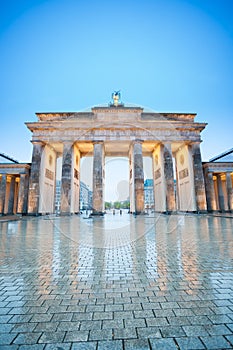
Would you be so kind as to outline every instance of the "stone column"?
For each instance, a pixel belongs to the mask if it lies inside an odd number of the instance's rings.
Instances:
[[[220,211],[224,211],[225,209],[224,196],[223,189],[222,185],[221,174],[218,174],[217,177],[217,181],[218,193],[219,205],[219,209]]]
[[[73,145],[74,144],[66,142],[68,143],[64,143],[63,148],[62,170],[61,183],[61,205],[60,209],[61,215],[66,215],[71,213],[71,192],[73,173],[72,159],[73,157]]]
[[[143,166],[142,145],[142,141],[138,140],[136,140],[133,144],[133,163],[134,171],[133,173],[134,177],[133,179],[134,183],[135,203],[135,213],[138,214],[143,214],[144,212],[144,175]]]
[[[31,170],[29,184],[28,206],[28,214],[31,215],[38,215],[39,211],[39,205],[40,183],[40,171],[42,154],[44,146],[42,142],[38,141],[33,141],[33,152],[32,157]]]
[[[133,145],[131,144],[129,148],[129,186],[130,204],[130,213],[134,213],[135,211],[135,199],[134,182],[134,176],[133,159]]]
[[[165,180],[166,200],[166,212],[170,212],[174,211],[176,207],[175,202],[174,181],[173,165],[172,156],[171,145],[169,144],[164,144],[163,159],[164,157],[164,174]]]
[[[103,215],[104,211],[104,175],[105,177],[104,170],[104,163],[105,159],[104,150],[104,143],[103,141],[99,141],[94,143],[93,162],[93,202],[92,207],[93,205],[93,210],[92,215]]]
[[[180,199],[181,195],[180,192],[181,192],[180,190],[179,175],[177,163],[177,157],[175,160],[175,165],[176,181],[176,192],[174,187],[175,200],[176,206],[176,210],[180,210],[181,208],[181,204]]]
[[[207,168],[206,170],[205,177],[206,189],[207,207],[208,211],[215,211],[217,210],[217,206],[216,202],[214,186],[213,173],[209,173]]]
[[[197,211],[205,211],[207,210],[206,197],[204,179],[201,156],[200,147],[199,143],[197,144],[192,144],[193,162],[194,183],[196,200],[197,207]]]
[[[231,211],[233,211],[233,191],[232,184],[231,173],[226,173],[226,176],[227,190],[228,205],[228,209]]]
[[[27,212],[27,205],[28,187],[28,175],[26,174],[20,174],[19,191],[18,198],[17,213],[20,214],[24,214],[24,216]]]
[[[4,173],[1,177],[0,188],[0,215],[3,215],[4,213],[5,202],[6,192],[6,187],[7,177]]]
[[[11,176],[10,188],[9,192],[8,207],[6,209],[6,213],[9,214],[13,214],[15,195],[15,177],[13,176]]]
[[[162,144],[158,144],[160,145],[156,146],[152,153],[153,157],[153,170],[154,192],[154,205],[155,211],[160,212],[166,212],[166,192],[165,188],[166,188],[164,172],[164,145]]]
[[[13,213],[16,214],[17,214],[18,201],[19,197],[19,177],[16,177],[15,180],[15,185],[14,198]]]

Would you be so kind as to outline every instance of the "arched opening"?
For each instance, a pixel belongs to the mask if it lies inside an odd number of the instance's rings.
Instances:
[[[105,200],[105,208],[106,212],[115,210],[116,213],[119,209],[129,210],[129,159],[126,157],[105,157],[105,192],[104,196]]]
[[[144,180],[144,201],[145,211],[148,212],[154,210],[154,185],[153,181],[152,162],[152,157],[150,156],[144,156],[143,159]]]
[[[55,193],[55,201],[54,206],[55,214],[60,214],[61,198],[61,184],[62,166],[62,158],[60,155],[56,160],[56,176]]]
[[[89,213],[92,209],[92,205],[93,175],[93,156],[88,155],[88,156],[81,157],[80,164],[80,193],[79,200],[80,210],[81,212],[86,211],[88,215]]]

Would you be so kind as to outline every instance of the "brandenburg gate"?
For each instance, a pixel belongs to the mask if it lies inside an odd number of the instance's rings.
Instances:
[[[93,107],[90,112],[36,113],[38,122],[26,122],[27,126],[32,133],[33,152],[29,182],[28,203],[28,214],[34,215],[54,212],[54,204],[56,185],[56,172],[57,158],[62,157],[61,194],[61,214],[79,213],[80,173],[80,161],[83,156],[93,156],[93,215],[103,215],[104,209],[105,157],[116,157],[123,156],[129,158],[129,176],[130,212],[140,214],[144,212],[144,184],[143,155],[152,157],[155,206],[155,211],[169,213],[177,210],[195,212],[207,211],[206,197],[200,148],[200,134],[207,124],[194,121],[196,114],[182,113],[161,113],[149,112],[138,106],[127,106],[120,102],[119,91],[112,94],[113,100],[109,105]]]

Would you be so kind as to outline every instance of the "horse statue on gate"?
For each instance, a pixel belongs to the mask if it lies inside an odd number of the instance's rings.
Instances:
[[[112,94],[113,105],[116,106],[118,106],[120,101],[121,96],[120,91],[120,90],[118,91],[114,91]]]

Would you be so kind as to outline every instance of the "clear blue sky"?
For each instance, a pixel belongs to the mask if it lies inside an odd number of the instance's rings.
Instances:
[[[0,130],[1,144],[0,151],[12,156],[20,161],[30,162],[32,149],[30,141],[31,135],[23,122],[36,120],[35,112],[52,111],[79,111],[95,105],[109,102],[112,91],[121,89],[123,102],[137,104],[162,112],[195,112],[199,115],[196,120],[209,123],[202,135],[202,155],[204,160],[233,147],[232,139],[233,119],[233,0],[120,0],[116,1],[92,0],[7,0],[0,2],[0,68],[1,93],[0,110],[1,122]]]

